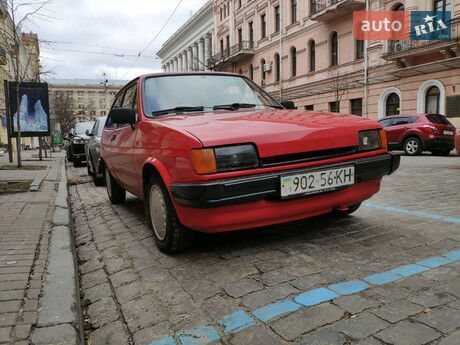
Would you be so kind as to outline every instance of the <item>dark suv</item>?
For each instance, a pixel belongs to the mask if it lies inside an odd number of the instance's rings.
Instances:
[[[69,161],[73,162],[75,167],[79,166],[83,161],[86,161],[85,143],[89,138],[86,133],[86,130],[91,130],[95,122],[88,121],[90,122],[85,122],[77,123],[74,128],[69,134],[69,143],[67,147],[67,157]]]
[[[403,115],[387,116],[379,121],[385,129],[389,147],[396,150],[400,149],[404,150],[407,155],[418,155],[423,151],[431,151],[433,155],[447,156],[454,147],[455,128],[447,119],[444,115],[436,114],[413,114],[409,115]]]

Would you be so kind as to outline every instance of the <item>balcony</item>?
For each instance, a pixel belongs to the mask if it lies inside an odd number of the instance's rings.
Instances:
[[[311,20],[323,22],[330,22],[348,15],[352,14],[353,11],[361,10],[365,8],[365,0],[311,0]]]
[[[208,64],[212,69],[216,69],[226,63],[237,63],[246,59],[254,55],[254,51],[253,42],[249,41],[243,41],[239,43],[216,54],[209,59]]]
[[[0,65],[6,65],[7,61],[6,52],[4,48],[0,47]]]

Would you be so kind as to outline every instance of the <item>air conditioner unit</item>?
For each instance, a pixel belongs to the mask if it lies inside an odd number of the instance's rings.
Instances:
[[[265,63],[263,66],[263,71],[266,72],[270,71],[271,69],[271,63]]]

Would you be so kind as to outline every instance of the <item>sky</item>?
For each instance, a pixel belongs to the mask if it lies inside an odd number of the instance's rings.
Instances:
[[[192,10],[194,14],[207,0],[183,0],[174,15],[158,37],[140,57],[135,59],[139,52],[144,49],[159,31],[178,4],[180,0],[55,0],[42,11],[46,18],[34,18],[26,23],[22,30],[24,32],[32,31],[39,35],[42,70],[51,72],[48,78],[59,79],[103,79],[106,73],[107,79],[130,80],[141,74],[161,70],[161,60],[156,57],[156,53],[164,42],[183,24],[190,18]]]

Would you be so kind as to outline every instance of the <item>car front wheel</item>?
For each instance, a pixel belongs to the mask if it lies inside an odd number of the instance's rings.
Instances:
[[[181,225],[177,217],[174,207],[164,184],[156,176],[152,176],[150,179],[145,199],[146,207],[146,214],[149,224],[152,228],[156,243],[161,252],[171,254],[178,253],[184,250],[190,245],[193,236],[193,232]]]
[[[404,150],[406,154],[406,155],[413,156],[419,155],[422,151],[422,145],[421,140],[415,137],[409,137],[404,143]]]
[[[106,167],[105,172],[105,176],[107,193],[110,201],[113,204],[119,204],[123,203],[126,199],[126,190],[123,189],[111,175],[108,169]]]

